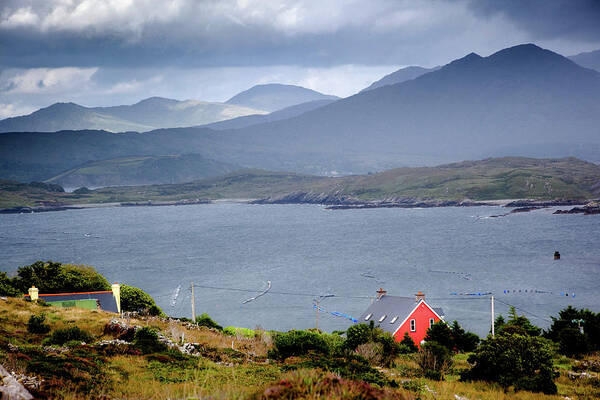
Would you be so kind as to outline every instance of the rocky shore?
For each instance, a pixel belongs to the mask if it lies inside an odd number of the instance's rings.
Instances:
[[[557,210],[552,214],[573,214],[596,215],[600,215],[600,202],[592,202],[587,204],[582,207],[574,207],[568,210]]]
[[[327,205],[326,209],[332,210],[355,209],[388,208],[421,208],[444,207],[460,207],[490,205],[497,205],[494,203],[475,201],[466,199],[461,201],[453,200],[426,199],[410,198],[388,198],[380,200],[365,201],[354,197],[343,195],[338,192],[330,193],[298,192],[294,192],[289,194],[261,199],[250,202],[252,204],[314,204]]]

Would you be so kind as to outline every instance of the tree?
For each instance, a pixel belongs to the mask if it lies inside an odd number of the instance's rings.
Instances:
[[[21,293],[18,289],[14,287],[12,282],[10,278],[9,279],[6,273],[7,272],[0,272],[0,296],[16,296],[20,294]]]
[[[156,304],[152,297],[140,289],[135,287],[123,284],[125,285],[121,285],[120,293],[121,301],[121,307],[122,311],[126,311],[147,312],[151,315],[159,315],[163,314],[161,309]]]
[[[559,344],[559,353],[570,356],[577,356],[592,351],[600,350],[600,315],[586,309],[577,309],[569,305],[568,307],[560,311],[558,318],[552,317],[552,324],[548,330],[544,332],[544,337],[548,338]]]
[[[425,338],[424,337],[425,342],[429,342],[434,341],[439,344],[447,348],[448,350],[453,351],[455,347],[455,342],[450,327],[443,321],[439,321],[435,323],[427,330]]]
[[[456,350],[460,352],[469,352],[474,350],[477,346],[480,340],[478,336],[474,333],[465,331],[459,324],[455,319],[451,327],[451,331],[455,346]]]
[[[461,380],[481,380],[493,382],[497,382],[505,388],[512,386],[517,390],[526,390],[554,394],[558,391],[554,381],[554,376],[552,359],[554,354],[551,341],[542,337],[518,334],[501,333],[494,337],[490,337],[482,342],[472,355],[467,358],[472,367],[461,374]]]
[[[405,332],[403,338],[400,343],[400,347],[401,346],[404,353],[415,353],[419,350],[417,346],[414,342],[413,340],[408,333],[409,332]]]
[[[509,319],[505,322],[504,318],[500,315],[496,318],[495,325],[495,331],[498,335],[503,332],[515,334],[523,334],[531,336],[538,336],[542,333],[542,329],[534,325],[523,315],[518,315],[515,308],[511,306],[509,312]]]
[[[83,265],[75,265],[65,264],[49,261],[46,262],[38,261],[30,265],[18,268],[16,277],[12,279],[12,285],[22,293],[27,293],[28,289],[33,286],[37,287],[40,293],[82,292],[112,290],[109,282],[92,267]]]

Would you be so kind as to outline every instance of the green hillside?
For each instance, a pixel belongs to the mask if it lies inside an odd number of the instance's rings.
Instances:
[[[229,164],[208,159],[196,154],[186,155],[145,156],[133,157],[125,157],[91,162],[69,170],[47,180],[46,182],[59,184],[65,187],[90,187],[147,184],[168,183],[182,183],[225,174],[240,168]]]
[[[431,167],[393,169],[375,174],[350,176],[336,178],[257,170],[241,170],[227,175],[180,184],[110,187],[94,190],[87,193],[67,193],[47,192],[41,194],[39,188],[31,189],[23,185],[17,190],[10,191],[0,186],[0,203],[3,207],[42,204],[42,201],[69,204],[113,202],[237,199],[261,199],[270,198],[266,202],[287,202],[334,203],[338,201],[354,202],[369,201],[396,201],[404,199],[423,200],[462,200],[466,199],[482,201],[504,199],[570,199],[585,200],[600,196],[600,166],[574,158],[552,159],[538,159],[514,157],[507,157],[464,162]]]

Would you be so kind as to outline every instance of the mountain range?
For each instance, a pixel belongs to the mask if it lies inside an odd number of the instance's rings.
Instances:
[[[374,82],[368,87],[360,91],[363,92],[374,89],[384,86],[389,85],[400,83],[409,80],[414,79],[429,72],[435,71],[441,67],[428,68],[424,68],[419,66],[411,66],[402,68],[381,78],[381,79]]]
[[[573,61],[578,64],[584,67],[594,69],[597,71],[600,71],[600,49],[594,51],[582,53],[568,57]]]
[[[108,107],[86,107],[72,103],[57,103],[24,116],[8,118],[0,121],[0,132],[19,132],[30,131],[51,132],[61,130],[99,129],[113,132],[134,131],[143,132],[161,128],[200,125],[252,114],[267,114],[263,111],[241,106],[221,103],[195,101],[193,100],[181,101],[157,97],[152,97],[131,105],[124,105]]]
[[[473,53],[435,70],[409,80],[376,88],[280,119],[247,124],[192,128],[171,128],[142,133],[114,133],[99,131],[64,131],[53,133],[5,133],[0,135],[0,176],[17,180],[49,179],[64,171],[91,161],[145,155],[198,154],[207,159],[245,167],[328,175],[362,173],[412,165],[433,165],[461,160],[504,155],[547,157],[578,156],[594,162],[600,162],[600,73],[580,66],[567,58],[531,44],[504,49],[485,58]]]

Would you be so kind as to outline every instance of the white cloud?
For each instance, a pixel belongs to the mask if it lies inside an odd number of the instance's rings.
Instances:
[[[0,103],[0,119],[29,114],[37,109],[31,106],[24,106],[18,103]]]
[[[12,94],[59,93],[74,90],[81,90],[91,79],[93,75],[97,72],[98,68],[88,68],[63,67],[59,68],[36,68],[23,70],[17,69],[11,69],[3,71],[0,75],[0,91],[3,95]]]

